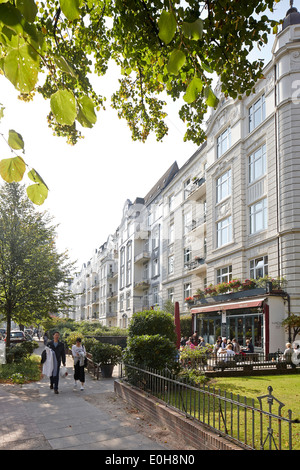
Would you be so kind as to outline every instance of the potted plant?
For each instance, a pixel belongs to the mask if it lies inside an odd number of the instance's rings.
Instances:
[[[92,358],[94,362],[100,364],[101,370],[103,377],[108,378],[112,376],[113,369],[115,365],[116,365],[121,361],[122,357],[122,350],[120,346],[106,343],[100,343],[94,345],[91,349]]]
[[[197,289],[196,293],[193,296],[194,299],[196,300],[202,298],[204,298],[204,291],[200,290],[202,289]]]

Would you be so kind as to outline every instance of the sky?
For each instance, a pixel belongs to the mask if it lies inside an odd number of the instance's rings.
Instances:
[[[98,93],[107,96],[106,111],[100,111],[97,115],[97,122],[92,129],[83,129],[82,133],[86,137],[73,146],[68,145],[64,138],[53,136],[46,119],[51,105],[37,93],[32,103],[25,103],[18,100],[16,90],[4,77],[0,75],[0,103],[5,106],[4,117],[0,123],[0,133],[7,137],[9,129],[13,129],[22,135],[25,145],[25,153],[23,157],[26,163],[40,174],[50,189],[48,197],[40,210],[47,210],[54,218],[53,223],[57,225],[57,248],[60,253],[68,250],[70,260],[75,261],[78,269],[93,256],[94,251],[106,241],[109,234],[114,232],[121,221],[123,205],[127,199],[134,201],[136,197],[144,197],[166,170],[176,161],[180,168],[198,148],[191,142],[183,142],[185,127],[178,115],[178,108],[172,103],[167,104],[168,117],[166,121],[169,128],[168,136],[161,142],[156,142],[155,135],[151,136],[145,143],[131,141],[131,133],[125,121],[118,118],[116,111],[109,107],[109,97],[113,90],[117,89],[117,74],[113,71],[107,78],[93,78],[94,85]],[[274,14],[275,19],[282,19],[289,7],[289,0],[281,0]],[[0,134],[0,159],[14,156]],[[275,36],[271,37],[268,45],[257,56],[265,59],[265,65],[271,58],[271,48]],[[29,181],[24,177],[24,184]],[[300,8],[296,1],[294,5]],[[3,181],[0,177],[0,186]]]

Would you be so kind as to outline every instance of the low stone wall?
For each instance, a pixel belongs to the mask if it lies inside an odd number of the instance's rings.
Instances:
[[[143,392],[119,380],[115,380],[114,385],[114,390],[122,399],[138,409],[144,412],[153,420],[160,425],[169,429],[176,436],[182,440],[188,445],[191,445],[199,450],[245,450],[227,440],[193,420],[186,418],[172,409],[167,407],[165,403],[161,402],[157,399],[147,395]]]

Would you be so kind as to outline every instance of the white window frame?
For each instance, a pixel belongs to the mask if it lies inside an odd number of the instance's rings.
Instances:
[[[265,95],[263,94],[254,104],[249,107],[249,113],[248,117],[249,121],[249,132],[251,132],[265,120],[266,116],[266,110]]]
[[[217,159],[221,157],[231,146],[231,127],[229,127],[223,131],[217,138]]]
[[[227,244],[231,242],[232,240],[232,217],[230,216],[228,217],[223,219],[217,222],[217,246],[218,248]]]
[[[191,247],[185,247],[184,250],[184,265],[188,264],[192,259],[192,251]]]
[[[217,277],[217,284],[224,282],[229,282],[232,278],[232,265],[229,265],[222,268],[217,269],[217,273],[216,271]]]
[[[260,200],[249,206],[249,216],[250,230],[250,234],[254,234],[262,231],[267,229],[268,208],[267,205],[267,198],[265,198]],[[260,219],[261,217],[261,221],[260,223]]]
[[[216,202],[218,203],[226,198],[231,195],[231,169],[229,169],[221,175],[216,181]]]
[[[248,160],[249,168],[249,182],[250,184],[266,174],[266,144],[262,146],[250,155]]]
[[[174,288],[172,287],[173,288],[168,288],[167,291],[168,300],[171,300],[172,303],[174,303]]]
[[[266,255],[250,260],[249,266],[250,270],[250,278],[253,279],[257,279],[264,276],[268,275],[268,257],[269,256]],[[260,269],[262,271],[261,276],[259,273]]]
[[[184,299],[191,296],[192,290],[192,286],[191,282],[189,282],[184,284],[183,289]]]

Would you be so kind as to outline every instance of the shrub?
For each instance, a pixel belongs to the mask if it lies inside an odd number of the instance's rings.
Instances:
[[[81,332],[77,331],[74,331],[68,334],[69,335],[64,335],[63,339],[66,343],[69,348],[70,350],[75,343],[76,343],[76,340],[79,336],[83,341],[84,337]]]
[[[158,334],[154,335],[146,335],[134,336],[129,339],[127,348],[125,348],[123,356],[125,363],[132,365],[141,366],[157,369],[162,369],[168,366],[173,366],[175,362],[177,351],[174,342],[167,338]]]
[[[91,351],[92,357],[94,362],[100,364],[108,364],[117,365],[121,361],[122,357],[122,350],[120,346],[102,343],[98,342],[99,343],[92,346]]]
[[[25,359],[29,358],[34,351],[34,350],[38,348],[39,344],[35,341],[24,341],[24,342],[13,345],[6,349],[6,362],[10,364],[15,363],[20,363]]]
[[[175,343],[176,339],[175,329],[174,324],[174,316],[168,313],[164,312],[160,310],[152,310],[146,311],[138,312],[134,314],[130,323],[129,330],[129,337],[147,335],[158,335],[158,334],[167,338]]]
[[[84,338],[83,343],[83,344],[85,348],[88,353],[91,353],[92,347],[98,344],[99,342],[99,341],[92,337],[88,337],[90,338]]]

